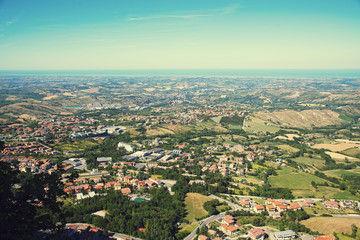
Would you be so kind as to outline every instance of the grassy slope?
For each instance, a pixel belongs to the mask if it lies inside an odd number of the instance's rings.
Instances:
[[[196,193],[188,193],[185,199],[185,203],[186,209],[188,214],[186,218],[189,222],[195,221],[197,219],[195,218],[200,218],[204,217],[208,214],[206,210],[203,208],[203,204],[208,201],[210,201],[213,199],[210,197],[206,196]]]

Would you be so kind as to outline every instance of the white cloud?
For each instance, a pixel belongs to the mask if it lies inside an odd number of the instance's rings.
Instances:
[[[205,14],[192,14],[188,15],[155,15],[144,17],[135,17],[129,18],[126,20],[133,21],[149,20],[154,19],[171,18],[189,19],[193,18],[204,17],[212,16],[213,15]]]
[[[203,17],[209,17],[217,15],[224,15],[234,13],[237,9],[245,7],[239,4],[236,4],[222,8],[205,10],[201,11],[203,13],[195,14],[168,14],[160,15],[162,14],[157,15],[153,15],[142,17],[132,17],[126,19],[129,21],[140,21],[156,19],[172,18],[183,19],[189,19]]]

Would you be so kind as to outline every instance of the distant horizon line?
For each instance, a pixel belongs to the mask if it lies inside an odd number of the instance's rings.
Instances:
[[[47,75],[56,76],[124,76],[143,77],[147,76],[149,77],[164,76],[190,76],[225,77],[292,77],[327,78],[334,78],[349,77],[353,78],[360,77],[360,68],[356,69],[280,69],[258,69],[94,69],[88,70],[84,69],[68,70],[64,69],[54,70],[0,70],[0,75],[8,75],[12,76],[21,75],[23,76],[28,75],[37,76],[35,75],[43,76]]]
[[[178,71],[185,70],[247,70],[245,71],[252,70],[336,70],[334,71],[343,70],[360,70],[360,66],[359,68],[140,68],[118,69],[0,69],[0,71],[136,71],[141,70],[139,71],[145,70],[147,71],[152,70],[156,71],[165,70],[180,70]]]

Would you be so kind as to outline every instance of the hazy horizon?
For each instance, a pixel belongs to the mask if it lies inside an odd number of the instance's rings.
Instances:
[[[180,76],[219,77],[223,76],[230,77],[292,77],[301,78],[305,77],[312,78],[327,78],[356,77],[360,77],[360,69],[130,69],[126,70],[121,70],[0,70],[0,76],[12,75],[53,76],[125,76],[142,77],[147,76],[151,77],[162,76]]]

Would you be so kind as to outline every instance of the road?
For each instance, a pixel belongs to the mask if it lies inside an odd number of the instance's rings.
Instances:
[[[230,211],[241,210],[249,210],[248,208],[246,209],[242,207],[227,200],[221,198],[214,195],[210,195],[210,197],[218,200],[224,202],[225,202],[233,209]]]
[[[184,239],[187,240],[191,240],[195,238],[197,234],[196,235],[196,230],[200,227],[204,225],[208,225],[211,222],[215,220],[217,220],[224,217],[225,215],[225,213],[220,213],[220,214],[212,216],[200,222],[199,226],[189,235]]]
[[[332,215],[333,217],[344,218],[360,218],[360,215]]]
[[[200,227],[204,225],[208,225],[211,222],[219,219],[224,217],[227,214],[224,212],[217,215],[211,216],[200,222],[199,226],[189,235],[184,239],[187,240],[191,240],[195,238],[196,236],[196,230]],[[233,209],[230,211],[242,210],[240,209],[249,210],[249,209],[242,208],[242,207],[227,200],[221,198],[214,195],[210,195],[210,197],[218,200],[224,202],[225,202]]]

